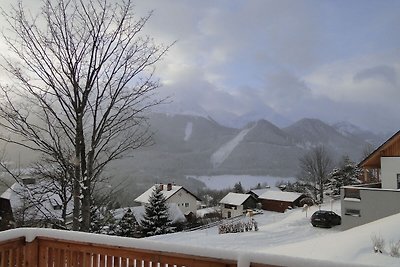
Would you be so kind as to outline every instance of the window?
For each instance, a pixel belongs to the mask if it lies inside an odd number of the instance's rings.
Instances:
[[[400,174],[397,174],[397,189],[400,189]]]
[[[360,210],[354,209],[346,209],[345,211],[345,215],[347,215],[357,217],[361,217]]]
[[[185,207],[189,207],[189,203],[185,203]]]
[[[344,191],[344,197],[347,198],[352,198],[361,199],[360,194],[360,190],[357,188],[345,188]]]

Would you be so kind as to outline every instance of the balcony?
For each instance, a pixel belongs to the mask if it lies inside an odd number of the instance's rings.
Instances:
[[[273,267],[286,266],[290,267],[309,266],[343,267],[347,264],[304,258],[291,258],[287,256],[271,255],[265,253],[230,251],[213,248],[211,243],[209,248],[202,248],[164,243],[148,240],[110,236],[77,232],[47,229],[21,228],[0,232],[0,267],[7,267],[184,267]]]
[[[207,266],[224,267],[232,267],[238,265],[236,254],[207,249],[199,252],[185,248],[152,241],[75,232],[45,229],[21,228],[7,231],[0,233],[0,263],[2,267],[125,267],[137,267],[186,266],[203,267]],[[275,265],[253,262],[246,266],[265,267],[279,267]],[[181,252],[173,250],[181,250]]]

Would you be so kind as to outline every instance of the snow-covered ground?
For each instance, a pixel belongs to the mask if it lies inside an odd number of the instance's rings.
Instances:
[[[362,226],[345,231],[341,231],[339,226],[330,229],[314,228],[310,223],[310,215],[319,208],[314,205],[307,213],[301,208],[295,209],[282,214],[268,211],[254,217],[259,226],[259,231],[246,232],[240,233],[218,234],[217,227],[190,232],[184,232],[152,237],[148,239],[180,245],[194,246],[200,249],[212,247],[227,250],[254,253],[261,255],[272,255],[293,257],[297,258],[323,260],[334,263],[338,262],[345,266],[400,266],[400,258],[389,257],[389,243],[400,241],[400,233],[398,229],[400,222],[400,214],[396,215]],[[374,235],[382,236],[386,241],[386,247],[383,254],[374,254],[371,238]],[[328,202],[320,207],[340,213],[340,201]]]
[[[319,208],[315,206],[310,208],[307,213],[300,208],[281,213],[266,211],[261,214],[255,215],[254,218],[257,222],[260,230],[256,232],[253,231],[240,233],[218,234],[218,227],[214,227],[208,229],[190,232],[183,232],[160,236],[155,236],[148,239],[158,240],[181,244],[186,244],[190,239],[190,245],[195,246],[204,247],[213,244],[213,246],[230,250],[237,250],[241,251],[245,250],[258,251],[262,251],[266,248],[302,241],[329,234],[336,233],[341,230],[337,227],[329,229],[314,228],[310,223],[310,215]],[[340,214],[340,203],[337,201],[331,204],[334,211]],[[330,205],[323,205],[324,209],[330,209]],[[245,222],[249,218],[244,218]]]
[[[202,182],[210,189],[221,190],[229,188],[233,188],[236,183],[240,182],[245,190],[249,190],[250,188],[254,188],[259,183],[262,185],[267,185],[273,187],[278,183],[287,181],[294,182],[296,179],[292,177],[284,177],[262,176],[240,175],[229,175],[207,176],[196,176],[188,175],[187,177],[193,178]]]

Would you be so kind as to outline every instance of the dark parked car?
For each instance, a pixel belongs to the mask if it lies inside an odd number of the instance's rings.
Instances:
[[[341,218],[339,215],[332,211],[323,210],[319,210],[314,213],[311,217],[311,224],[315,227],[321,227],[330,228],[333,226],[342,224],[341,223]]]

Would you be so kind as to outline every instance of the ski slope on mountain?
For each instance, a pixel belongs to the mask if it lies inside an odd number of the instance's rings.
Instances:
[[[184,141],[188,141],[190,138],[192,134],[193,128],[193,124],[192,122],[188,122],[186,125],[185,130],[185,134]]]
[[[214,167],[214,168],[220,166],[229,156],[232,152],[240,143],[244,138],[256,125],[256,124],[252,126],[252,127],[244,129],[241,131],[232,139],[223,145],[216,151],[211,155],[211,162]]]

